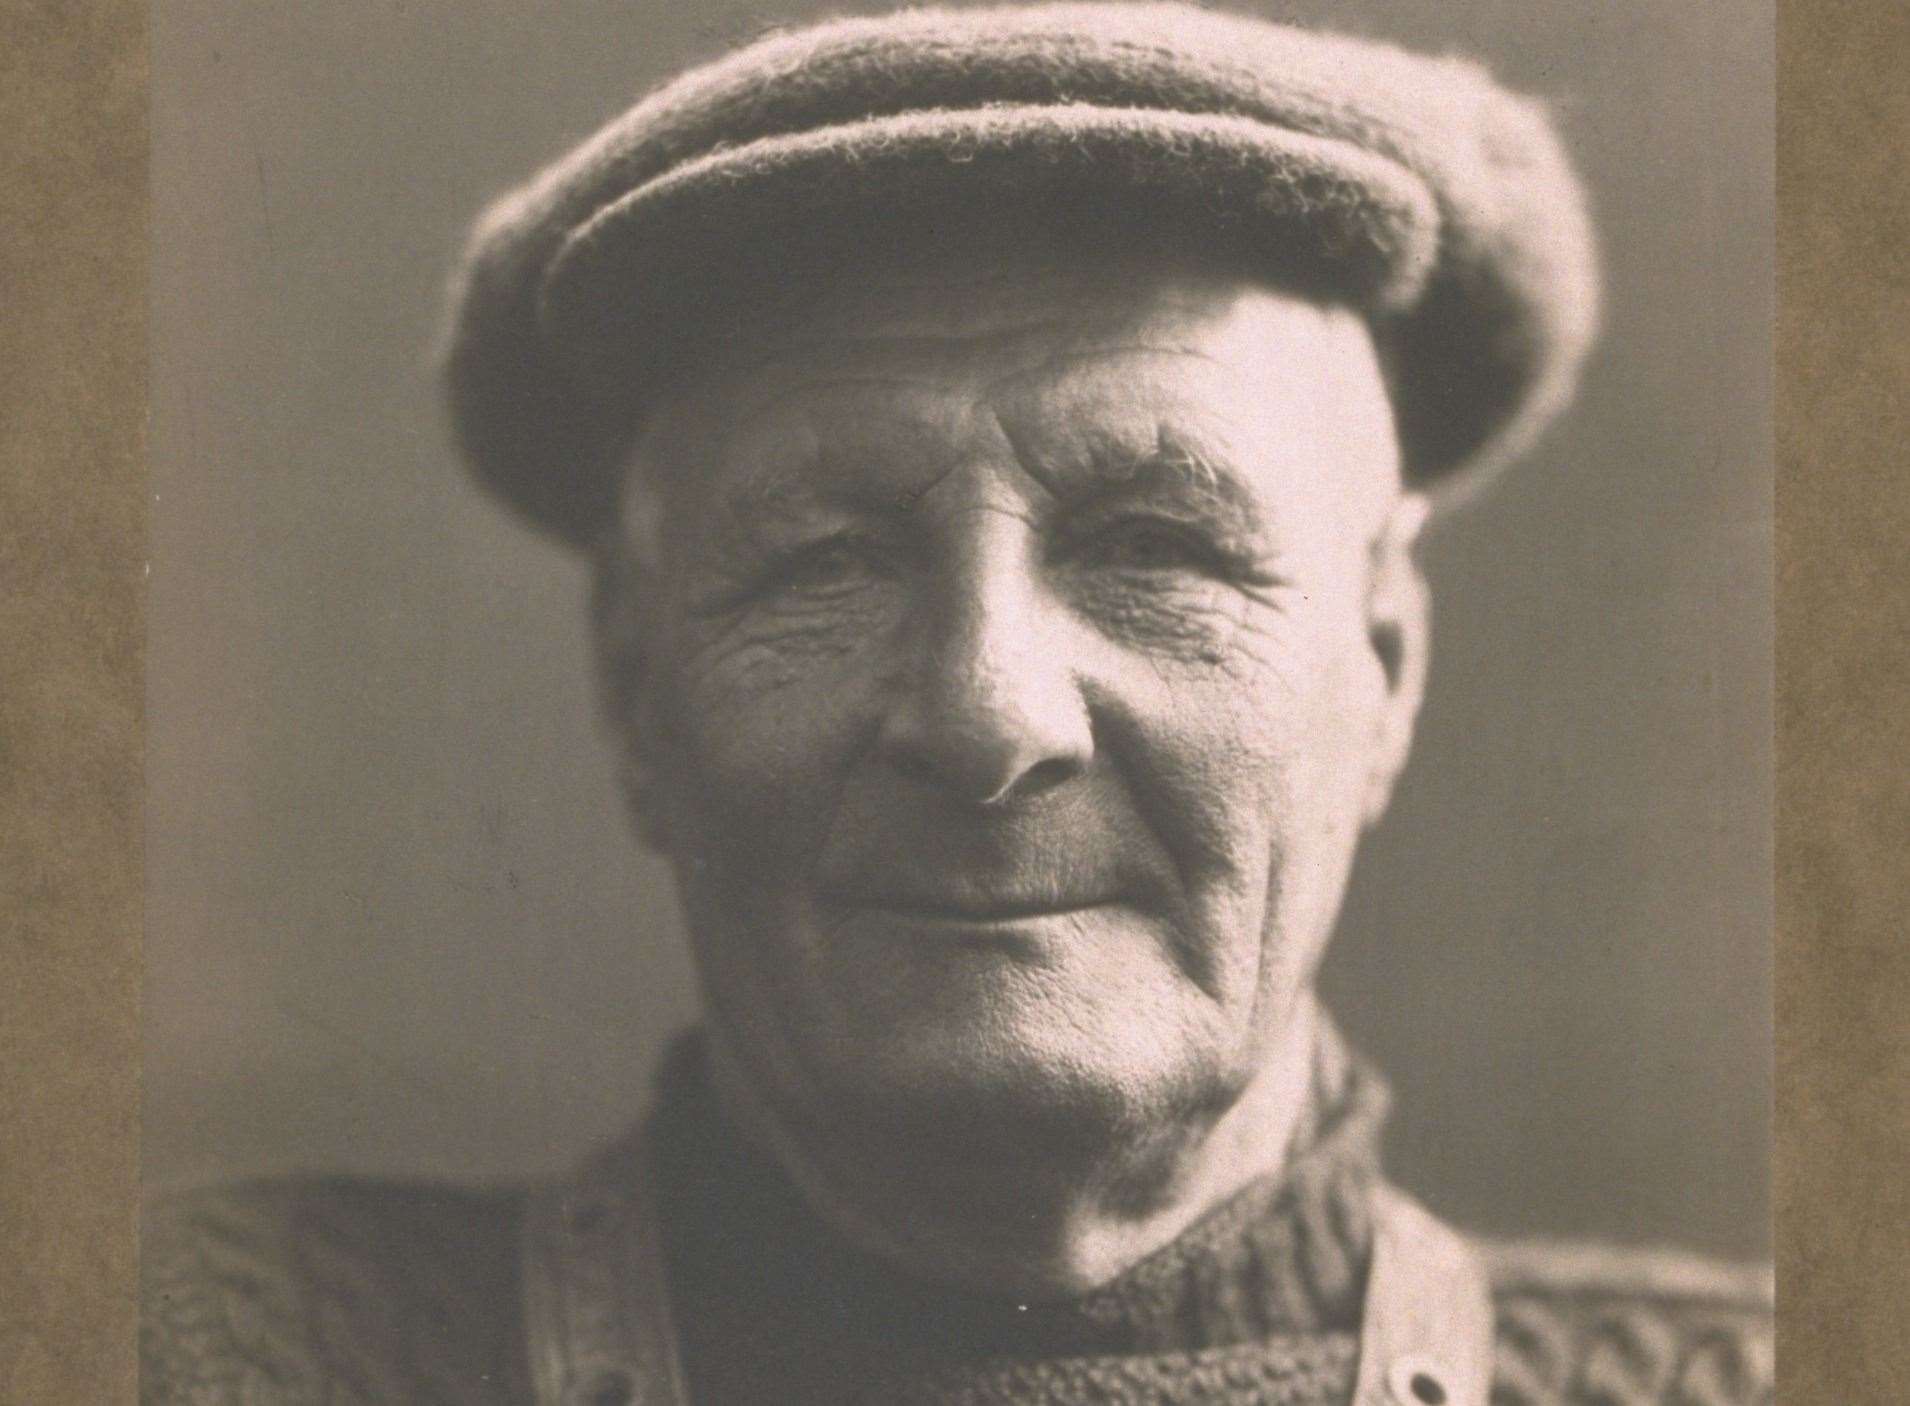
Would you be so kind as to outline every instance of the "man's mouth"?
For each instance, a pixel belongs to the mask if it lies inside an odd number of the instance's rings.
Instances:
[[[1110,905],[1116,898],[1110,893],[1065,892],[1019,887],[1001,887],[985,885],[925,888],[878,885],[830,894],[832,905],[866,913],[891,915],[901,920],[932,924],[977,926],[1020,923],[1075,914]]]
[[[1106,905],[1106,899],[987,899],[979,901],[927,901],[915,898],[897,897],[866,903],[859,906],[917,921],[968,924],[1010,923],[1077,913]]]

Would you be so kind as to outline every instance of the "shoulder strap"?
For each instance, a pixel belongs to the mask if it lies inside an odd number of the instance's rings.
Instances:
[[[574,1177],[538,1188],[531,1196],[524,1222],[524,1286],[531,1367],[537,1406],[687,1406],[688,1399],[674,1337],[653,1184],[641,1128],[586,1162]]]
[[[1360,1360],[1352,1406],[1486,1406],[1492,1376],[1493,1314],[1485,1273],[1467,1243],[1404,1193],[1384,1184],[1376,1190],[1375,1238],[1361,1329]]]

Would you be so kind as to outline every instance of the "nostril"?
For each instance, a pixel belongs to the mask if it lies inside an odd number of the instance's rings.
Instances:
[[[1010,794],[1024,798],[1050,790],[1075,776],[1081,769],[1077,762],[1070,758],[1056,756],[1039,760],[1006,789]]]
[[[983,806],[998,806],[1030,800],[1058,786],[1079,774],[1082,768],[1076,760],[1068,757],[1048,757],[1018,772],[999,789],[981,800]]]

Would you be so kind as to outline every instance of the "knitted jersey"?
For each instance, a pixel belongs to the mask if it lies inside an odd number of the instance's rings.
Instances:
[[[670,1061],[653,1122],[657,1195],[681,1355],[695,1406],[757,1402],[1010,1403],[1249,1403],[1320,1406],[1351,1399],[1384,1088],[1356,1066],[1321,1065],[1312,1107],[1281,1176],[1252,1186],[1109,1285],[1067,1302],[1026,1306],[913,1281],[840,1242],[723,1122],[690,1054]],[[480,1190],[336,1178],[280,1179],[177,1197],[153,1209],[145,1233],[142,1400],[153,1406],[531,1402],[520,1259],[521,1189]],[[1546,1403],[1754,1403],[1773,1399],[1767,1277],[1670,1253],[1530,1244],[1481,1246],[1495,1283],[1494,1406]],[[614,1392],[577,1406],[622,1406]]]

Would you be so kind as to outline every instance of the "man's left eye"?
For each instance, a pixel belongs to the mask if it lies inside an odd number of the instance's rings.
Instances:
[[[1215,569],[1217,553],[1214,547],[1184,526],[1156,521],[1136,521],[1115,525],[1095,535],[1083,552],[1092,563],[1119,569],[1142,572],[1211,571]]]

